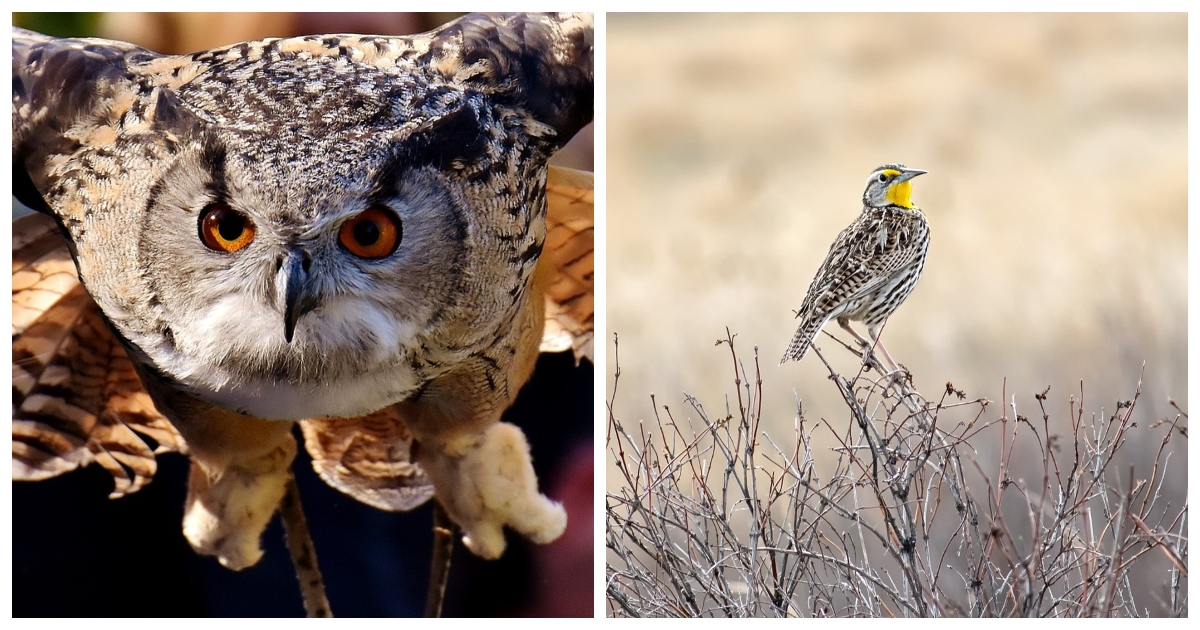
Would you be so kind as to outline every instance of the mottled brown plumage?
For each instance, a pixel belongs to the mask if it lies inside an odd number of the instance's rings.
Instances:
[[[57,39],[13,29],[13,129],[14,195],[45,214],[14,222],[14,479],[39,479],[97,460],[115,474],[118,495],[141,488],[154,474],[154,455],[136,433],[152,437],[161,450],[187,450],[194,459],[184,529],[194,548],[238,569],[259,560],[258,537],[281,499],[295,448],[291,423],[312,418],[304,433],[317,470],[329,484],[376,507],[406,510],[436,494],[477,554],[493,558],[505,548],[501,528],[508,525],[542,543],[555,538],[566,523],[561,508],[538,493],[523,434],[497,421],[532,372],[548,307],[577,339],[591,335],[591,270],[577,268],[579,257],[542,256],[544,243],[579,238],[578,211],[546,228],[547,158],[592,117],[592,21],[588,14],[469,15],[429,33],[407,37],[339,35],[260,40],[184,56],[163,56],[115,41]],[[395,219],[397,245],[380,256],[357,255],[338,228],[380,209]],[[220,252],[204,234],[205,215],[222,207],[238,219],[220,234],[250,233],[248,245]],[[422,443],[417,461],[408,461],[414,439]]]
[[[801,322],[781,361],[801,360],[824,325],[833,319],[863,343],[868,343],[847,326],[849,321],[860,321],[866,324],[871,338],[877,345],[880,329],[888,318],[908,296],[922,272],[929,243],[929,227],[923,214],[910,200],[910,179],[925,172],[890,163],[874,170],[868,179],[864,193],[862,215],[839,234],[812,282],[796,315]],[[892,368],[897,367],[880,344],[879,346]]]

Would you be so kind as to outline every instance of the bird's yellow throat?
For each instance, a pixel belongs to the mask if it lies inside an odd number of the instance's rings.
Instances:
[[[915,208],[911,201],[911,189],[912,191],[911,181],[904,181],[890,187],[887,192],[886,199],[891,203],[906,208]]]

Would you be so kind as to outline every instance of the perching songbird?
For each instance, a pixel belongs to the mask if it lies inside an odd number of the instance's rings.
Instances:
[[[930,239],[929,227],[924,215],[911,199],[911,180],[927,171],[908,168],[900,164],[887,164],[874,170],[868,178],[862,200],[862,215],[839,234],[812,282],[796,315],[800,324],[781,361],[800,360],[805,356],[815,337],[827,322],[835,320],[867,349],[877,346],[892,370],[899,368],[879,340],[880,329],[911,292],[922,272]],[[871,340],[865,340],[848,325],[851,320],[864,322]]]

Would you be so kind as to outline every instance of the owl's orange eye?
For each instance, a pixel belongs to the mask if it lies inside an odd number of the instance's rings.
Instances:
[[[367,209],[344,223],[340,229],[339,241],[344,248],[358,257],[372,259],[385,257],[394,252],[400,242],[402,229],[399,218],[389,210],[376,206]]]
[[[234,210],[224,203],[214,203],[205,208],[201,215],[199,227],[201,239],[207,247],[213,250],[223,252],[235,252],[247,246],[255,238],[256,232],[254,225],[246,216]]]

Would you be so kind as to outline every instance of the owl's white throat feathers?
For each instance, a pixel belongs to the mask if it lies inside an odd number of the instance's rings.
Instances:
[[[291,344],[285,338],[283,317],[275,308],[241,292],[224,296],[202,307],[184,321],[184,325],[172,330],[173,343],[159,341],[158,345],[140,345],[154,363],[205,401],[261,418],[296,420],[320,416],[351,417],[365,415],[406,398],[421,384],[408,361],[403,360],[417,342],[418,326],[391,316],[372,300],[348,296],[333,296],[299,319]]]

